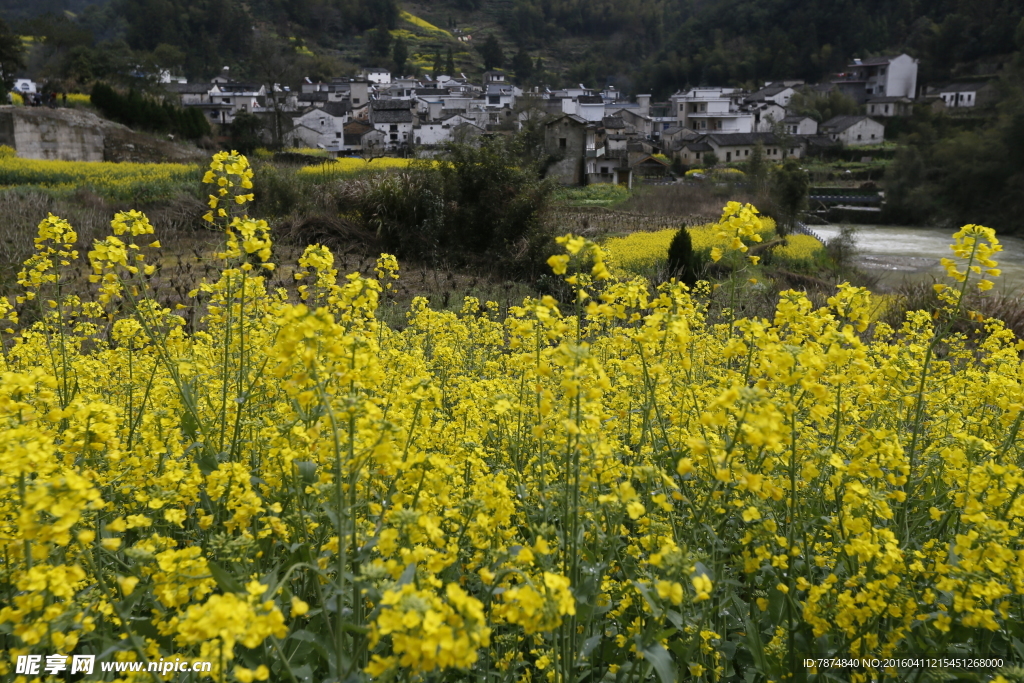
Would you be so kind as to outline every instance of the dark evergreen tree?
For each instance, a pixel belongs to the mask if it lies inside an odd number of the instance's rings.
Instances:
[[[678,229],[670,244],[668,252],[668,269],[671,277],[675,277],[691,288],[696,284],[703,269],[699,259],[699,255],[693,251],[691,236],[684,225]]]
[[[521,84],[530,79],[533,74],[533,61],[527,53],[524,47],[520,47],[519,51],[515,55],[512,62],[512,67],[516,77]]]
[[[455,73],[455,65],[453,53],[451,46],[447,50],[446,60],[445,71],[448,75],[454,77]]]
[[[251,153],[262,144],[262,134],[264,127],[263,123],[257,115],[242,112],[237,115],[229,126],[229,132],[232,148],[247,154]]]
[[[772,202],[777,209],[780,219],[777,223],[777,229],[780,235],[784,235],[788,233],[802,210],[806,208],[809,186],[809,178],[807,172],[803,170],[797,160],[789,158],[774,172],[772,182]]]
[[[435,53],[432,68],[432,73],[435,78],[442,73],[444,67],[443,64],[440,50],[438,49]]]
[[[484,62],[484,70],[500,69],[504,63],[504,55],[501,47],[496,37],[492,33],[479,49],[480,54]]]
[[[408,57],[408,51],[405,43],[402,38],[398,38],[395,42],[392,55],[396,70],[396,75],[401,76],[404,72]]]
[[[6,23],[0,18],[0,75],[6,92],[10,91],[14,84],[16,72],[25,66],[22,56],[23,50],[21,39],[11,31]]]

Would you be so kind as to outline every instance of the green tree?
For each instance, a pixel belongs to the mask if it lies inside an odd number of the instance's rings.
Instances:
[[[515,55],[512,62],[512,67],[516,77],[521,84],[530,79],[533,74],[533,61],[527,53],[524,47],[520,47],[519,51]]]
[[[25,67],[22,54],[23,50],[20,38],[11,31],[6,23],[0,18],[0,76],[3,82],[6,93],[12,89],[17,71]]]
[[[777,229],[780,235],[787,235],[802,210],[806,208],[810,180],[807,173],[800,165],[796,159],[789,158],[774,172],[772,182],[772,202],[778,213]]]
[[[698,254],[693,250],[691,236],[686,227],[682,226],[675,234],[669,246],[668,253],[668,269],[671,277],[675,277],[690,287],[694,286],[698,280],[702,269]]]
[[[768,170],[764,157],[764,148],[761,141],[757,141],[746,164],[746,173],[755,193],[759,193],[763,188]]]
[[[432,73],[435,79],[442,73],[443,67],[444,69],[440,50],[439,49],[435,52],[432,69]]]
[[[480,54],[484,62],[484,69],[489,70],[501,68],[504,63],[504,55],[502,49],[495,36],[491,34],[479,49]]]
[[[453,53],[451,46],[447,50],[446,60],[445,71],[449,76],[455,76],[455,65]]]
[[[262,134],[264,127],[262,120],[254,114],[242,112],[237,115],[229,126],[229,132],[232,148],[247,154],[251,153],[262,144]]]
[[[705,168],[709,171],[718,165],[719,159],[717,155],[713,151],[709,151],[704,153],[703,164]]]
[[[387,57],[391,50],[392,40],[390,32],[386,26],[382,25],[367,32],[367,45],[368,53],[371,58],[378,58]]]
[[[408,51],[405,43],[402,38],[398,38],[395,42],[392,54],[392,58],[394,62],[396,70],[396,75],[401,76],[404,72],[408,57]]]

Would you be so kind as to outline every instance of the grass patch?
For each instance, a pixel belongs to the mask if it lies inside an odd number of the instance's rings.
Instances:
[[[630,197],[630,191],[625,187],[620,185],[606,184],[595,184],[584,187],[575,187],[561,188],[554,193],[554,200],[573,206],[611,206],[621,203]]]

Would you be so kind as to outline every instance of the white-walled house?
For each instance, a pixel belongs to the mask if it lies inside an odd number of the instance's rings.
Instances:
[[[796,115],[788,115],[781,120],[783,132],[788,135],[816,135],[818,131],[818,122],[814,119],[808,116]]]
[[[846,146],[856,146],[880,144],[884,141],[884,125],[866,116],[856,115],[852,116],[837,116],[821,124],[818,131],[833,140],[840,142]]]
[[[414,125],[412,126],[413,143],[418,146],[436,146],[444,144],[451,141],[452,137],[452,129],[450,124],[441,122],[433,122]]]
[[[410,100],[375,100],[371,102],[369,116],[371,125],[385,135],[385,144],[387,149],[393,150],[412,141],[412,132],[415,121],[412,110],[414,102]]]
[[[882,96],[869,99],[866,106],[868,116],[890,117],[897,116],[908,116],[912,114],[913,101],[906,97],[899,96],[889,97]]]
[[[209,92],[209,99],[212,104],[230,105],[231,109],[228,113],[226,123],[231,123],[239,113],[250,113],[264,106],[266,99],[267,91],[265,86],[260,84],[230,82],[232,83],[214,83]]]
[[[912,99],[916,96],[918,60],[904,54],[896,56],[861,59],[854,59],[846,68],[844,72],[836,75],[832,82],[844,92],[854,98],[861,105],[873,97],[906,97]]]
[[[679,125],[698,132],[747,133],[754,131],[755,117],[753,113],[741,109],[740,104],[744,96],[741,90],[734,88],[694,88],[684,93],[678,92],[670,97],[671,111]]]
[[[379,85],[383,85],[390,84],[392,79],[390,71],[382,68],[366,68],[361,73],[362,77],[369,82]]]
[[[190,106],[211,103],[210,96],[210,92],[213,86],[209,83],[169,83],[163,85],[164,91],[176,97],[181,106]]]
[[[774,130],[776,125],[780,123],[786,116],[786,111],[784,107],[773,102],[768,101],[752,106],[750,112],[754,115],[756,132],[770,132]]]
[[[804,139],[795,137],[781,138],[770,132],[759,133],[735,133],[709,134],[683,144],[678,151],[677,156],[684,164],[694,166],[703,165],[707,152],[713,152],[720,163],[748,162],[756,146],[760,143],[764,160],[779,161],[789,157],[800,158],[804,153]]]
[[[293,146],[319,147],[339,151],[343,145],[343,139],[344,127],[350,117],[351,109],[341,103],[328,103],[323,107],[314,107],[307,110],[298,116],[292,117],[293,129],[288,136]]]
[[[988,83],[983,82],[979,83],[954,83],[939,90],[938,95],[943,101],[948,109],[961,108],[972,108],[988,102],[992,94],[992,86]]]
[[[784,107],[788,106],[790,100],[796,91],[793,87],[783,84],[779,84],[769,83],[763,88],[753,93],[746,98],[748,102],[757,103],[769,102]]]

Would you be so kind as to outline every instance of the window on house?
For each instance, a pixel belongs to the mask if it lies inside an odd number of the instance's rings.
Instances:
[[[885,108],[885,113],[888,114],[890,110],[890,106],[888,105],[886,105]]]
[[[885,75],[886,71],[886,66],[885,68],[884,66],[880,68],[879,73],[881,75]]]
[[[695,152],[694,157],[695,155],[695,159],[699,160],[701,155],[701,153],[699,152]]]
[[[390,133],[390,140],[393,141],[397,141],[398,139],[398,134],[396,133]]]
[[[222,98],[222,102],[226,104],[230,104],[231,102],[230,98]]]
[[[791,155],[795,154],[795,148],[790,148],[789,154]]]
[[[857,135],[857,140],[861,140],[862,139],[862,135],[860,134]]]
[[[730,162],[732,159],[732,152],[727,152],[726,155],[726,162]]]
[[[321,118],[319,121],[320,126],[323,127],[325,124],[325,119]]]
[[[876,135],[875,134],[871,134],[871,139],[875,139]]]
[[[338,132],[336,134],[336,138],[340,139],[342,137],[342,133]]]
[[[563,149],[567,148],[567,139],[565,138],[559,138],[559,147]]]
[[[389,129],[390,132],[394,132],[398,131],[398,125],[396,124],[390,124]]]
[[[352,98],[352,103],[353,105],[357,105],[360,104],[360,98]]]
[[[744,156],[749,156],[749,154],[750,150],[744,150]]]

